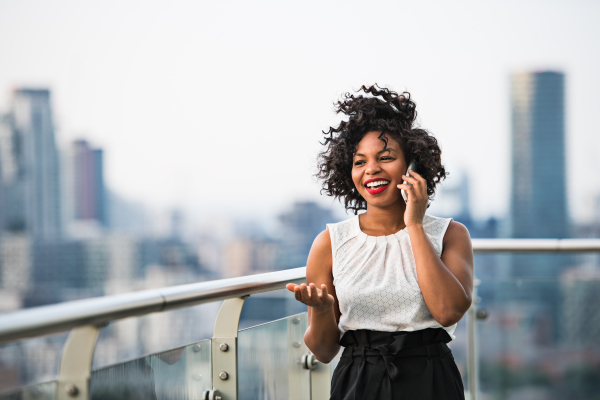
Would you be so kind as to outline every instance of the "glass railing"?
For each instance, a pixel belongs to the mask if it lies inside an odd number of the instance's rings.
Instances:
[[[304,368],[302,364],[302,357],[310,352],[302,340],[307,326],[307,313],[293,316],[243,330],[239,332],[238,341],[239,400],[272,399],[295,399],[310,400],[310,371]]]
[[[504,280],[483,280],[480,285],[481,307],[490,315],[478,328],[479,388],[481,395],[491,399],[514,399],[518,398],[586,400],[600,398],[600,276],[593,277],[577,276],[566,271],[561,279],[528,277]]]
[[[58,370],[61,354],[69,334],[59,334],[43,337],[0,344],[0,399],[52,399],[54,395],[54,386],[53,382],[58,376]],[[18,388],[22,388],[23,395],[19,397],[7,397],[6,392],[11,393]],[[42,384],[34,385],[39,382],[50,382]]]
[[[303,340],[304,333],[307,327],[307,312],[238,331],[238,340],[239,400],[271,399],[288,399],[311,400],[311,370],[305,367],[304,360],[310,353]],[[171,350],[100,368],[92,371],[90,382],[90,398],[96,400],[138,399],[191,400],[203,399],[206,392],[212,389],[211,352],[211,338],[199,342]],[[15,391],[0,396],[0,400],[26,399],[55,400],[56,382],[52,381],[24,387]],[[317,363],[312,368],[324,368]],[[325,373],[330,376],[329,368]]]
[[[90,389],[91,399],[98,400],[138,399],[192,400],[200,399],[204,392],[211,389],[211,340],[207,339],[193,344],[106,367],[93,371],[90,380]]]
[[[595,399],[600,391],[600,262],[589,243],[577,243],[578,248],[569,250],[588,252],[566,255],[542,253],[524,254],[496,254],[491,243],[486,240],[485,254],[476,254],[477,291],[472,307],[455,331],[456,339],[450,345],[465,384],[467,399]],[[164,288],[165,308],[180,306],[184,300],[199,305],[198,298],[215,299],[227,298],[216,319],[213,338],[107,366],[94,366],[89,381],[90,399],[244,399],[277,399],[306,400],[328,399],[331,375],[339,359],[327,365],[316,362],[302,340],[307,324],[307,314],[303,313],[238,330],[242,304],[247,296],[279,289],[289,280],[302,280],[303,269],[284,276],[277,273],[227,282],[204,283],[199,286]],[[0,395],[0,400],[17,399],[65,399],[78,397],[69,395],[68,375],[57,369],[65,338],[65,334],[8,343],[0,347],[0,364],[4,364],[7,357],[18,363],[19,357],[35,357],[35,350],[45,345],[56,349],[53,360],[40,363],[38,375],[24,369],[26,376],[50,376],[46,383],[26,385]],[[135,311],[125,302],[119,302],[118,316]],[[97,315],[109,315],[104,303],[94,305]],[[96,358],[111,359],[101,353],[111,347],[96,346]],[[231,383],[235,388],[235,397],[220,395],[224,392]],[[497,242],[503,246],[498,252],[509,253],[513,243]],[[254,306],[269,307],[275,298],[266,298]],[[544,249],[545,243],[536,243],[536,251],[565,251],[560,249]],[[258,321],[261,315],[254,310],[248,320]],[[0,325],[0,335],[15,335]],[[143,307],[155,297],[144,298]],[[197,320],[193,323],[209,324],[213,322]],[[523,244],[517,251],[527,251]],[[560,246],[576,243],[564,241]],[[600,240],[595,247],[600,251]],[[55,322],[45,322],[49,327]]]

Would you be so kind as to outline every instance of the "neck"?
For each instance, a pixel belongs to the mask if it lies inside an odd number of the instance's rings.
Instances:
[[[382,232],[384,234],[392,234],[399,231],[405,227],[404,216],[406,205],[402,198],[401,200],[387,207],[379,207],[367,205],[367,210],[360,218],[361,227],[365,230]]]

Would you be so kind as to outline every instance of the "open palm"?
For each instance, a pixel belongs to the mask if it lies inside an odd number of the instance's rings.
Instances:
[[[328,293],[327,286],[324,284],[321,285],[321,289],[318,289],[314,283],[310,283],[308,286],[305,284],[298,285],[291,283],[285,287],[290,291],[294,293],[297,300],[308,306],[312,307],[317,310],[326,310],[333,306],[335,301],[334,297]]]

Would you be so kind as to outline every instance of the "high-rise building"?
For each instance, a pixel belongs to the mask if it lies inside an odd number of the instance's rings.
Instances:
[[[510,233],[513,238],[564,238],[569,236],[566,188],[565,135],[565,77],[561,72],[517,72],[511,76],[512,150],[512,184],[510,208]],[[547,254],[513,255],[511,259],[511,274],[513,278],[527,277],[533,283],[527,292],[510,294],[513,301],[525,301],[535,299],[537,313],[539,318],[546,318],[549,322],[553,340],[558,340],[561,327],[559,278],[564,268],[570,261],[567,255]]]
[[[64,157],[65,196],[65,213],[66,221],[70,226],[74,222],[92,222],[100,226],[107,226],[108,221],[107,214],[106,199],[103,170],[103,150],[94,148],[85,140],[77,140],[72,142]]]
[[[14,161],[11,148],[12,142],[12,130],[9,121],[9,116],[0,114],[0,232],[5,229],[6,202],[8,182],[12,176],[11,172],[14,171]]]
[[[16,134],[13,122],[13,116],[10,114],[0,116],[0,224],[0,232],[6,231],[13,232],[23,232],[25,228],[24,186],[24,170],[20,153],[19,139]]]
[[[1,129],[0,151],[2,155],[2,179],[3,201],[5,206],[1,230],[16,231],[25,231],[39,239],[57,239],[61,233],[59,163],[55,140],[52,111],[49,90],[41,89],[15,89],[12,94],[11,112],[5,117]]]
[[[511,75],[512,141],[512,165],[511,220],[511,236],[515,238],[564,238],[568,236],[568,221],[566,187],[565,142],[565,103],[564,74],[557,72],[524,72]]]

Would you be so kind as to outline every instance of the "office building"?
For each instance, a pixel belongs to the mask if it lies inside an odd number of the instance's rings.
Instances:
[[[65,184],[64,203],[65,222],[68,226],[70,235],[76,237],[85,236],[84,231],[108,226],[107,199],[104,181],[103,164],[103,149],[94,148],[85,140],[77,140],[72,142],[68,149],[64,152],[63,163]]]
[[[561,72],[518,72],[511,76],[512,158],[512,182],[510,208],[510,235],[514,238],[565,238],[569,236],[566,185],[565,118],[565,77]],[[526,278],[531,284],[529,290],[512,292],[513,300],[526,302],[528,298],[535,298],[538,317],[549,320],[549,331],[553,333],[551,340],[557,340],[562,326],[560,322],[560,291],[559,278],[562,272],[571,261],[567,255],[547,254],[511,256],[511,278]],[[505,301],[504,296],[509,296],[508,292],[499,293],[500,300]]]
[[[37,239],[54,240],[61,236],[61,225],[59,163],[55,140],[52,111],[49,91],[44,89],[15,89],[12,94],[11,111],[3,119],[0,130],[0,151],[2,162],[2,183],[3,213],[2,230],[15,232],[26,231]]]
[[[512,132],[512,184],[510,210],[510,220],[511,236],[515,238],[569,238],[566,181],[565,140],[565,93],[564,74],[555,72],[514,73],[511,78]],[[521,257],[514,257],[517,262],[514,267],[514,274],[551,277],[558,276],[567,258],[555,255],[544,255],[531,260]]]
[[[566,184],[565,141],[565,101],[564,74],[557,72],[514,73],[511,77],[512,147],[512,184],[510,213],[512,238],[568,238],[568,222]]]

